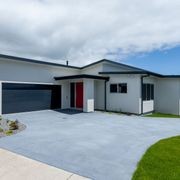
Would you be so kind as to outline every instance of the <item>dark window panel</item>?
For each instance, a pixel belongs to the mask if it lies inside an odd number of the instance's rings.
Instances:
[[[143,101],[145,101],[147,97],[147,90],[146,86],[147,88],[146,84],[143,84],[142,91],[142,97]]]
[[[142,99],[145,101],[154,100],[154,85],[152,84],[143,84],[142,91]]]
[[[118,92],[121,93],[127,93],[127,83],[120,83],[122,84],[118,84],[118,89],[119,87]]]
[[[154,86],[155,85],[151,84],[151,100],[154,100]]]
[[[145,99],[150,100],[151,100],[151,90],[150,92],[151,88],[151,85],[149,84],[147,84],[147,98]]]
[[[70,99],[71,107],[75,107],[75,83],[71,83],[70,86]]]
[[[110,84],[110,93],[117,93],[117,84]]]

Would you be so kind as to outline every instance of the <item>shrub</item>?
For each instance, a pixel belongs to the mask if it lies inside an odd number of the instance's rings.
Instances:
[[[13,131],[12,130],[9,130],[5,131],[5,133],[8,137],[9,136],[13,134]]]
[[[0,126],[0,132],[3,132],[3,130]]]
[[[10,121],[9,126],[9,130],[14,130],[18,129],[18,121]]]

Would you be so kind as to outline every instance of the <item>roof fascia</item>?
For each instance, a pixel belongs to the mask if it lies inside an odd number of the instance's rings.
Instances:
[[[80,69],[80,67],[65,65],[56,63],[48,62],[37,60],[25,58],[12,56],[0,54],[0,58],[4,58],[5,59],[18,61],[23,62],[33,63],[46,65],[55,66],[67,68]]]

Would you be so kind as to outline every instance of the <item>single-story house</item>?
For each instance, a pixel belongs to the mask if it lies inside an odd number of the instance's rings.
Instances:
[[[48,109],[56,109],[60,108],[64,109],[71,108],[80,109],[86,112],[92,112],[96,110],[113,111],[137,114],[141,114],[155,111],[163,113],[167,113],[180,115],[180,75],[164,75],[152,72],[142,69],[104,59],[88,65],[81,67],[60,64],[17,57],[5,55],[0,55],[0,114],[23,112]]]

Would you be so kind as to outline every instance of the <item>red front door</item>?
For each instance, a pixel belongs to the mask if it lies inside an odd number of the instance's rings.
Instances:
[[[76,82],[76,108],[83,108],[83,83],[82,82],[78,82],[77,84]]]

